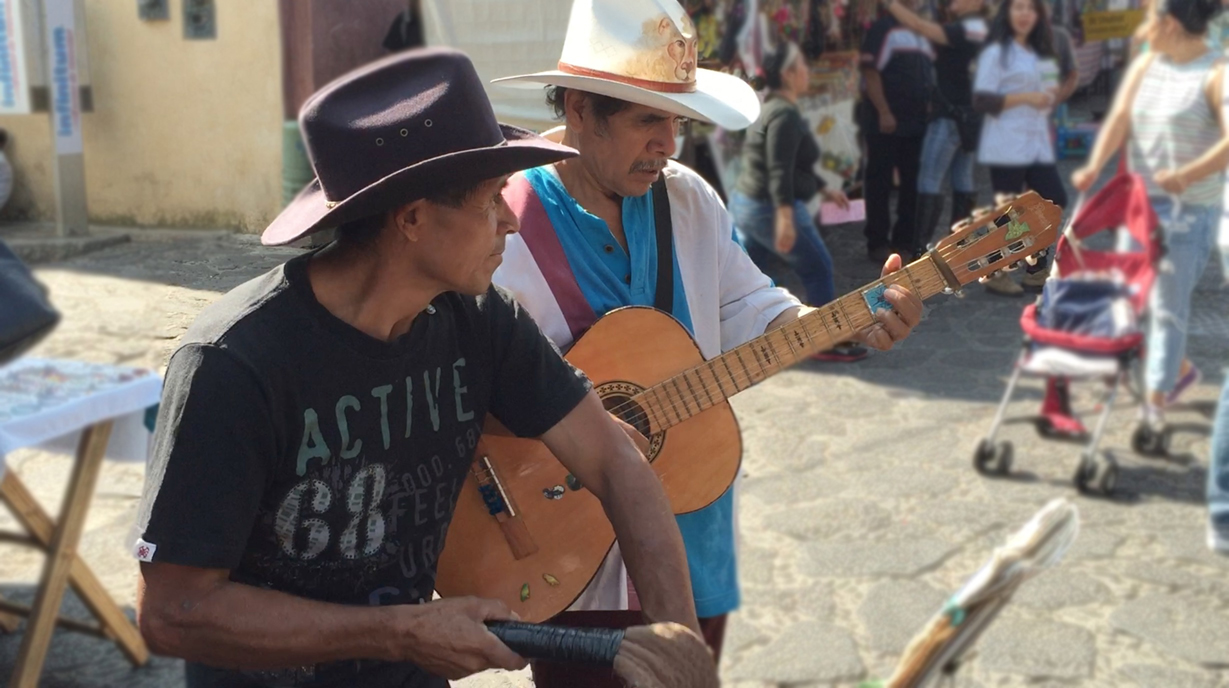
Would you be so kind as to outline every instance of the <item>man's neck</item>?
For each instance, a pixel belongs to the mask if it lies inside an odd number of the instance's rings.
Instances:
[[[589,212],[599,217],[606,217],[611,214],[620,215],[622,208],[622,197],[603,186],[582,162],[583,154],[579,157],[570,159],[553,164],[563,185],[570,195],[578,204]],[[565,130],[562,144],[578,148],[578,142],[570,131]]]
[[[418,314],[426,309],[440,291],[406,278],[405,268],[393,269],[396,257],[372,248],[363,249],[340,246],[334,244],[312,257],[308,266],[309,281],[317,301],[334,316],[372,338],[386,342],[393,341],[408,332]]]

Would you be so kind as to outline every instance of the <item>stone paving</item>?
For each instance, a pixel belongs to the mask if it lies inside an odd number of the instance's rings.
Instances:
[[[1002,437],[1016,443],[1015,475],[1007,479],[985,479],[971,469],[972,448],[989,425],[1019,343],[1017,319],[1024,300],[994,297],[975,285],[964,298],[940,297],[929,303],[925,323],[898,350],[854,364],[803,364],[734,399],[743,432],[746,453],[739,505],[744,603],[731,622],[721,673],[727,687],[848,686],[890,673],[910,637],[1002,540],[1051,497],[1075,497],[1084,527],[1062,565],[1028,583],[981,641],[955,681],[958,686],[1135,686],[1160,688],[1229,686],[1229,558],[1215,557],[1204,548],[1204,497],[1209,421],[1228,354],[1225,295],[1216,289],[1221,274],[1212,266],[1199,287],[1189,352],[1206,377],[1171,418],[1178,430],[1169,460],[1144,460],[1129,449],[1134,409],[1121,396],[1104,444],[1122,463],[1121,495],[1109,500],[1077,496],[1071,482],[1080,447],[1039,438],[1025,419],[1039,407],[1040,382],[1027,382],[1012,406]],[[266,250],[251,236],[130,232],[132,241],[38,269],[65,315],[63,326],[33,353],[161,368],[194,315],[221,293],[295,254],[295,249]],[[129,609],[134,602],[136,566],[124,547],[144,476],[140,466],[106,464],[82,544],[82,553],[118,601]],[[165,658],[133,671],[107,642],[57,631],[43,686],[182,686],[180,663]],[[61,456],[23,450],[7,459],[49,509],[58,509],[69,461]],[[862,257],[858,228],[840,227],[826,233],[838,267],[838,291],[848,291],[876,277],[876,269]],[[0,557],[0,594],[29,603],[42,559],[35,553],[4,545]],[[458,683],[466,688],[531,686],[524,674],[492,672]],[[8,676],[20,640],[0,635],[0,676]],[[1091,413],[1096,383],[1076,389],[1077,408]],[[80,604],[70,599],[65,611],[83,615]],[[0,529],[13,526],[9,515],[0,513]]]

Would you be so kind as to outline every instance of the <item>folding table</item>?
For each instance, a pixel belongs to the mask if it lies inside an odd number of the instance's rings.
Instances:
[[[150,416],[161,394],[161,380],[155,372],[143,369],[72,361],[24,358],[0,368],[0,503],[6,505],[26,532],[22,534],[0,532],[0,540],[38,548],[48,554],[31,608],[0,599],[0,631],[16,631],[20,616],[29,618],[9,684],[10,688],[33,688],[37,685],[55,625],[113,640],[130,662],[138,666],[148,662],[149,652],[139,633],[76,552],[104,457],[122,460],[146,460],[152,423]],[[26,446],[76,454],[58,520],[52,520],[13,470],[5,471],[4,456]],[[97,622],[68,619],[59,616],[63,595],[70,584]]]

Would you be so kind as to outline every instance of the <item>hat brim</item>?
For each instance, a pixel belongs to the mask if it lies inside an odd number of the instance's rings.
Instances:
[[[604,78],[577,75],[555,70],[495,79],[492,83],[519,88],[553,85],[595,93],[652,107],[676,114],[713,123],[730,130],[739,130],[748,127],[758,118],[761,108],[759,98],[749,85],[735,76],[707,69],[697,69],[696,74],[696,90],[689,93],[666,93]]]
[[[473,183],[556,162],[579,155],[576,149],[549,141],[527,130],[500,123],[506,143],[500,145],[460,151],[409,166],[371,184],[350,196],[331,205],[324,193],[318,179],[314,179],[291,201],[262,233],[261,242],[265,245],[286,245],[318,231],[385,211],[423,197],[425,191]]]

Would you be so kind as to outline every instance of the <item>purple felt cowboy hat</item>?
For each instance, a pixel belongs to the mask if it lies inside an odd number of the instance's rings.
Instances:
[[[575,149],[550,142],[526,130],[498,123],[472,62],[462,52],[436,48],[399,53],[343,75],[311,96],[300,110],[300,123],[305,145],[316,176],[262,233],[262,244],[285,245],[313,232],[386,211],[438,191],[460,188],[485,180],[576,156]]]

